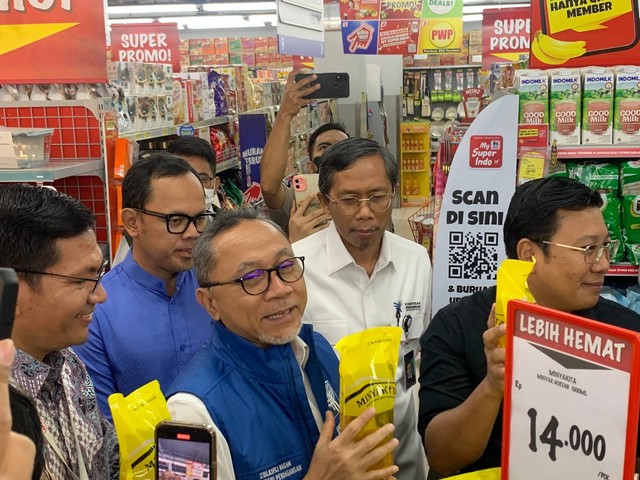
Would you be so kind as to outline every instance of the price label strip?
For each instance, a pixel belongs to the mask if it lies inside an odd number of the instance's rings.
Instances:
[[[508,304],[507,331],[507,357],[505,378],[502,467],[502,480],[559,480],[574,479],[631,480],[634,474],[639,410],[640,334],[525,302],[513,301]]]

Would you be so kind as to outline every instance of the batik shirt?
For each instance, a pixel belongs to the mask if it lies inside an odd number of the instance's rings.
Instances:
[[[98,409],[94,387],[81,360],[69,349],[52,352],[40,362],[18,348],[12,369],[12,383],[35,403],[43,428],[49,431],[61,453],[65,458],[63,462],[52,446],[45,439],[45,462],[48,470],[54,478],[73,480],[79,473],[77,445],[79,446],[90,480],[117,480],[119,476],[119,463],[118,444],[113,428],[104,418]]]

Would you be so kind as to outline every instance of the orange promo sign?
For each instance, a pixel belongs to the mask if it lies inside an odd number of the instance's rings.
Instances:
[[[111,24],[111,58],[115,61],[138,62],[172,64],[174,72],[180,72],[180,47],[179,32],[176,23],[154,23],[150,24]]]
[[[104,0],[0,0],[0,83],[105,83],[107,78],[106,63],[106,42]]]

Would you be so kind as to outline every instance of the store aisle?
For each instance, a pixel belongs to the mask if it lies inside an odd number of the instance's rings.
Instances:
[[[415,241],[412,232],[410,225],[408,220],[411,215],[417,211],[421,207],[407,207],[403,208],[394,208],[392,214],[393,224],[394,222],[395,233],[411,241]]]

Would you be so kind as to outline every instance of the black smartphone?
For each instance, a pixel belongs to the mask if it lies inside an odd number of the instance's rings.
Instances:
[[[13,326],[18,292],[18,279],[14,270],[9,268],[0,268],[0,340],[11,337],[12,327]]]
[[[186,478],[197,480],[213,480],[217,479],[216,458],[216,445],[215,432],[212,426],[185,422],[163,421],[156,426],[155,433],[155,450],[156,480],[170,480]]]
[[[342,98],[348,98],[350,94],[349,73],[317,73],[317,80],[310,85],[320,84],[320,89],[303,98],[323,99]],[[294,80],[297,82],[313,74],[297,74]]]

